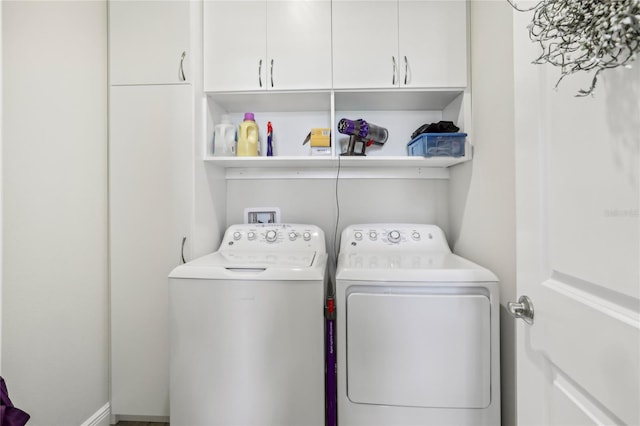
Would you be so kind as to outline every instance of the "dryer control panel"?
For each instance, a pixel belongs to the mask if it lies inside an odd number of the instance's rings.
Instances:
[[[315,225],[295,224],[282,224],[239,224],[230,226],[225,233],[221,246],[219,251],[234,251],[238,250],[249,251],[282,251],[311,250],[323,252],[326,250],[324,232]]]
[[[384,224],[368,224],[352,225],[345,228],[342,233],[340,248],[340,253],[351,252],[365,252],[383,250],[387,251],[392,247],[397,247],[398,250],[409,251],[451,253],[443,231],[437,225],[411,224],[386,223]]]

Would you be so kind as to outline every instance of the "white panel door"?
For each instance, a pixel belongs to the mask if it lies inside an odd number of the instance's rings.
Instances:
[[[111,316],[111,413],[118,415],[169,416],[168,355],[168,289],[167,278],[170,271],[181,262],[181,241],[189,233],[192,178],[192,157],[191,87],[187,85],[112,87],[110,94],[109,180],[110,206]]]
[[[254,1],[204,0],[204,42],[204,85],[205,91],[240,91],[265,90],[267,86],[266,73],[267,68],[266,53],[266,0]]]
[[[152,84],[175,84],[189,81],[189,65],[191,57],[190,46],[190,1],[176,0],[147,0],[143,1],[127,0],[110,0],[109,5],[109,43],[110,85]]]
[[[467,87],[467,0],[399,0],[399,37],[400,87]]]
[[[267,88],[276,90],[311,89],[331,89],[331,0],[321,0],[301,1],[293,0],[281,1],[267,1],[267,66],[268,73]]]
[[[333,86],[338,89],[347,88],[385,88],[398,87],[399,83],[398,32],[398,2],[385,0],[333,0],[332,5],[333,61]]]
[[[640,149],[640,68],[611,70],[602,74],[594,97],[574,97],[578,89],[588,87],[591,76],[569,76],[554,90],[559,73],[554,67],[530,64],[539,52],[529,39],[526,27],[532,15],[514,12],[514,29],[516,132],[518,294],[530,296],[534,309],[534,324],[517,321],[518,425],[640,425]]]

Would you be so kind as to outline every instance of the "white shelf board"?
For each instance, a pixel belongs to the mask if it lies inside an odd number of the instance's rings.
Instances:
[[[280,112],[303,111],[329,111],[331,108],[331,90],[324,91],[268,91],[246,92],[208,92],[207,96],[213,100],[230,113],[250,111],[255,112]]]
[[[285,156],[267,157],[261,156],[259,157],[207,157],[204,161],[226,168],[283,168],[302,167],[306,168],[323,167],[333,167],[337,165],[337,161],[335,157],[327,156]]]
[[[333,90],[303,91],[271,91],[233,92],[207,92],[207,96],[225,109],[228,113],[249,111],[260,112],[319,111],[329,111],[331,107],[331,96],[335,95],[335,111],[419,111],[432,110],[439,111],[444,109],[465,92],[465,88],[425,89],[401,89],[362,90]]]
[[[432,158],[414,157],[393,157],[381,156],[349,157],[345,156],[337,157],[289,156],[291,157],[209,157],[205,158],[205,162],[225,169],[226,179],[314,179],[323,178],[327,179],[344,178],[406,179],[446,179],[450,176],[448,167],[470,160],[468,157],[453,158],[449,157],[436,157]]]
[[[376,110],[381,111],[407,111],[442,110],[458,97],[464,93],[464,88],[455,88],[451,89],[423,90],[404,90],[400,89],[378,90],[335,90],[335,109],[338,111],[357,111],[361,110],[372,111]]]
[[[465,157],[453,158],[455,157],[433,157],[429,158],[404,156],[368,156],[364,157],[352,156],[342,156],[340,160],[341,167],[368,168],[403,168],[407,167],[430,168],[446,168],[456,164],[467,161],[469,159]]]

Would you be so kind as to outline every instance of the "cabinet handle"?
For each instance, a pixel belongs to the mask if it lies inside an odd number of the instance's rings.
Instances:
[[[393,69],[392,80],[392,85],[395,85],[396,83],[397,68],[396,63],[395,56],[392,56]]]
[[[183,237],[181,247],[181,259],[183,264],[187,262],[186,261],[184,255],[184,249],[187,237]]]
[[[407,85],[408,73],[408,61],[407,56],[404,56],[405,67],[404,78],[404,85]]]
[[[275,60],[271,59],[270,66],[270,80],[272,89],[274,87],[273,76],[273,71],[274,61]]]
[[[260,59],[259,62],[259,68],[258,72],[259,76],[259,87],[262,88],[261,70],[262,68],[262,59]]]
[[[179,80],[182,81],[186,81],[183,64],[184,64],[184,60],[186,56],[186,51],[183,51],[181,55],[179,67]]]

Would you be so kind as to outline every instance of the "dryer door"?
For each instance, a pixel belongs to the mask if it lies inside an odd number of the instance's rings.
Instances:
[[[490,305],[489,295],[477,288],[426,287],[419,288],[351,286],[346,298],[347,396],[353,403],[442,408],[486,408],[490,403],[491,372]]]

